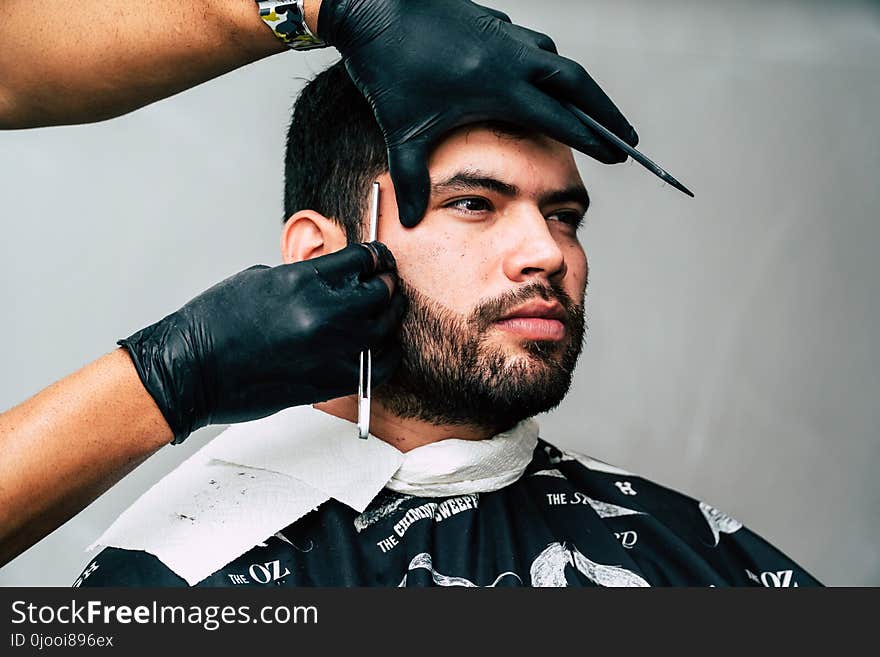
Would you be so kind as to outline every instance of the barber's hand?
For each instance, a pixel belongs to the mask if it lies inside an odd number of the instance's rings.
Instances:
[[[118,343],[127,348],[140,377],[172,429],[178,444],[196,429],[209,424],[233,423],[261,418],[288,407],[322,401],[357,391],[360,350],[372,348],[372,377],[379,383],[388,378],[401,357],[394,337],[406,305],[399,288],[392,293],[380,273],[396,278],[395,260],[386,246],[376,241],[367,245],[353,244],[336,253],[301,262],[269,268],[260,264],[230,277],[190,301],[182,309]]]
[[[447,131],[464,124],[484,120],[506,121],[543,133],[605,163],[623,162],[627,154],[609,145],[578,121],[561,103],[570,102],[634,146],[639,140],[634,130],[603,91],[580,65],[557,54],[553,41],[545,35],[510,23],[506,14],[463,0],[322,0],[317,27],[320,37],[336,47],[343,56],[350,76],[371,105],[385,137],[401,221],[405,226],[416,226],[425,212],[430,185],[426,162],[431,148]]]

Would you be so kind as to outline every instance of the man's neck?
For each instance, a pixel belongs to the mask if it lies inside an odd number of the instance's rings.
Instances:
[[[478,440],[487,439],[495,435],[486,429],[463,425],[451,425],[437,424],[422,420],[401,418],[387,411],[378,400],[373,399],[370,414],[370,433],[402,452],[407,452],[418,447],[442,440],[453,438],[467,440]],[[358,406],[357,397],[354,395],[335,399],[312,405],[316,409],[331,415],[356,423]]]

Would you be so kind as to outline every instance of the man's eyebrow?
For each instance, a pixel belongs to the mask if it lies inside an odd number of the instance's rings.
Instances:
[[[543,207],[549,205],[576,203],[582,205],[585,211],[590,207],[590,197],[586,188],[581,183],[564,189],[549,192],[541,196],[539,200],[539,206]]]
[[[463,170],[456,173],[447,179],[437,183],[432,184],[431,190],[433,194],[441,194],[456,191],[468,191],[480,189],[489,190],[508,197],[515,197],[519,192],[518,187],[500,180],[485,172],[477,170]]]
[[[445,180],[431,185],[432,194],[439,195],[450,192],[471,191],[480,189],[489,190],[508,197],[516,197],[520,192],[519,188],[515,185],[500,180],[485,172],[477,170],[464,170],[455,173]],[[540,206],[568,203],[577,203],[583,206],[585,211],[589,208],[590,198],[587,189],[581,184],[576,184],[564,189],[556,190],[545,193],[539,199]]]

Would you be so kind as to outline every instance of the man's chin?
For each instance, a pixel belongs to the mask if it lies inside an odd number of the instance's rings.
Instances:
[[[571,382],[571,371],[566,366],[565,355],[551,342],[552,354],[546,351],[548,345],[522,344],[514,347],[495,345],[490,349],[482,348],[477,358],[466,367],[449,371],[445,377],[441,368],[418,368],[419,374],[400,370],[377,392],[387,409],[402,418],[412,418],[440,424],[460,424],[485,428],[494,434],[508,429],[521,420],[552,409],[565,397]],[[445,368],[453,363],[444,363]]]
[[[525,367],[559,367],[569,346],[570,339],[567,335],[563,340],[524,339],[517,337],[503,335],[494,340],[484,340],[483,347],[496,353],[503,353],[508,367],[520,366]]]

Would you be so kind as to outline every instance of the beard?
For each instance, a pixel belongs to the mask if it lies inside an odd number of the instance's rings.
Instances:
[[[524,419],[556,407],[568,392],[576,363],[582,349],[586,326],[583,305],[576,304],[556,282],[544,285],[536,281],[480,303],[467,315],[456,313],[412,288],[399,278],[398,284],[410,303],[398,333],[403,358],[388,381],[375,389],[375,397],[388,410],[400,418],[421,420],[434,424],[465,425],[487,430],[495,434],[507,430]],[[562,341],[540,340],[519,341],[520,348],[503,345],[491,325],[506,313],[527,301],[538,298],[559,301],[565,311],[566,334]]]

